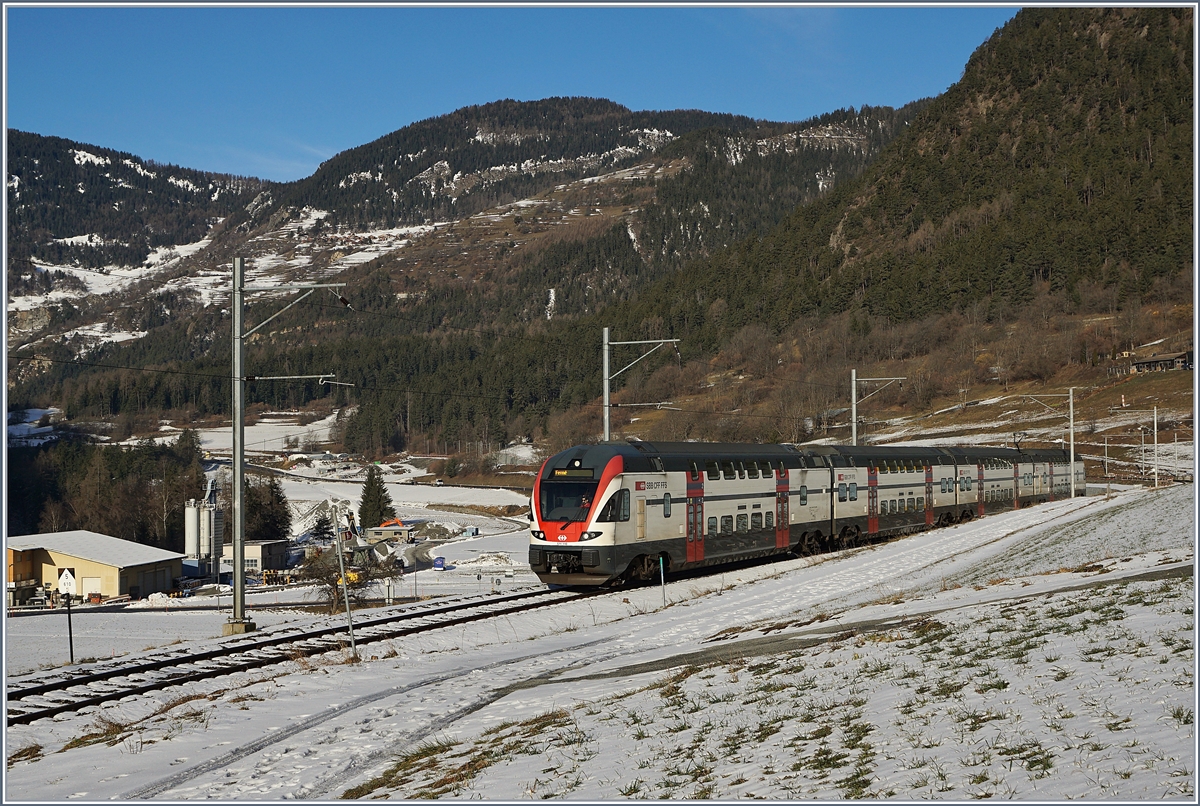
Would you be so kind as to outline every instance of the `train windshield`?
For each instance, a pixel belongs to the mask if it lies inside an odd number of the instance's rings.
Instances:
[[[540,488],[539,510],[542,521],[583,521],[593,505],[598,483],[594,481],[542,481]]]

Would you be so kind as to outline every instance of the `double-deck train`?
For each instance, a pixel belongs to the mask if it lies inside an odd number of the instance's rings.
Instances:
[[[677,572],[783,553],[807,554],[830,551],[1070,496],[1072,483],[1078,496],[1085,492],[1083,461],[1077,460],[1072,470],[1066,450],[950,447],[813,446],[646,442],[632,440],[574,447],[547,458],[536,477],[531,504],[530,565],[543,583],[567,586],[597,586],[658,577],[660,571]]]

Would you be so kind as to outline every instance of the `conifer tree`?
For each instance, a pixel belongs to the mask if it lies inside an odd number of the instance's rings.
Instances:
[[[330,516],[326,513],[321,513],[317,517],[309,533],[313,539],[324,542],[332,540],[335,535],[334,527]]]
[[[383,483],[381,475],[377,466],[373,464],[368,467],[367,476],[363,485],[361,502],[359,512],[359,522],[360,528],[364,529],[377,527],[389,518],[394,518],[396,514],[390,496]]]
[[[247,540],[266,540],[289,539],[291,532],[291,515],[286,498],[278,478],[272,477],[268,482],[251,485],[247,480],[245,495],[246,508],[245,523],[245,536]]]

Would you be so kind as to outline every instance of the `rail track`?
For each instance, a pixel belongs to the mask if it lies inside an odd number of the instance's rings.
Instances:
[[[198,652],[185,650],[164,653],[130,662],[98,664],[85,670],[65,670],[48,679],[43,674],[35,682],[27,677],[10,682],[6,690],[7,726],[18,725],[176,686],[302,658],[349,647],[347,625],[311,630],[286,630],[267,635],[242,637],[224,642],[218,647]],[[388,640],[530,610],[607,593],[603,591],[546,590],[540,589],[430,606],[357,621],[354,626],[355,645]]]

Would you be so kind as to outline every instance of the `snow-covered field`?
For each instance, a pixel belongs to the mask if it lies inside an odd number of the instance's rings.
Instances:
[[[921,797],[959,800],[991,796],[1028,799],[1195,799],[1194,490],[1190,485],[1151,491],[1139,488],[1042,505],[839,555],[797,559],[620,593],[414,638],[364,646],[365,663],[351,664],[340,654],[222,679],[6,731],[6,801],[388,797],[519,799]],[[131,609],[77,616],[75,646],[101,658],[107,643],[166,645],[179,639],[218,643],[222,614]],[[454,570],[414,574],[419,593],[474,593],[494,572],[506,588],[526,581],[523,532],[514,530],[441,546]],[[63,613],[7,619],[6,658],[30,668],[39,662],[33,643],[62,645]],[[267,608],[252,611],[261,627],[327,619]]]

